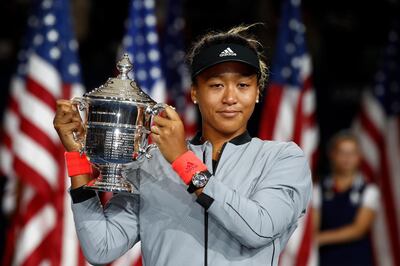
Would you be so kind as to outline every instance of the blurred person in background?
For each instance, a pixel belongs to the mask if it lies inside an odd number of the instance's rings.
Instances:
[[[321,266],[335,265],[364,266],[373,265],[372,247],[370,237],[370,233],[378,206],[380,193],[376,185],[366,181],[359,171],[361,156],[357,138],[349,132],[340,132],[333,137],[328,148],[332,171],[315,189],[313,202],[315,209],[315,213],[316,225],[318,229],[316,239],[319,245],[319,257]]]

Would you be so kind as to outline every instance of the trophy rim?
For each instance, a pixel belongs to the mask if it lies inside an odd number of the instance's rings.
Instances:
[[[108,102],[113,102],[124,103],[132,105],[141,105],[145,107],[150,106],[157,104],[157,102],[151,99],[147,101],[143,101],[131,98],[128,98],[122,99],[118,97],[106,96],[92,96],[87,93],[86,93],[81,97],[88,101],[98,100]]]

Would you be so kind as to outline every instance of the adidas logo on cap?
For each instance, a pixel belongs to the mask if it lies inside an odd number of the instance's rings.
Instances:
[[[219,55],[219,57],[232,56],[236,56],[237,54],[229,47],[226,48],[226,49],[222,51]]]

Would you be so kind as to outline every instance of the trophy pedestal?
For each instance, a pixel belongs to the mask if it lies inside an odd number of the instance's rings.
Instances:
[[[121,192],[134,193],[134,187],[122,174],[122,164],[106,164],[104,165],[97,165],[100,171],[99,177],[93,180],[83,187],[86,189],[91,189],[99,191],[110,192],[116,192],[120,193]]]

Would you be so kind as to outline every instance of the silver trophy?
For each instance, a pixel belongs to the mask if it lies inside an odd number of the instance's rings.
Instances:
[[[86,185],[85,188],[102,191],[121,192],[126,192],[133,193],[134,187],[123,175],[123,166],[133,161],[138,160],[144,157],[150,158],[148,151],[156,145],[147,143],[153,116],[165,109],[166,104],[158,104],[139,88],[135,81],[128,77],[128,72],[132,70],[132,65],[127,54],[124,54],[123,58],[117,63],[117,68],[120,73],[116,78],[109,78],[105,84],[83,95],[83,97],[76,97],[72,99],[73,103],[80,109],[85,131],[84,137],[74,134],[76,141],[80,142],[82,147],[81,152],[84,152],[95,167],[99,169],[100,173],[99,177]]]

